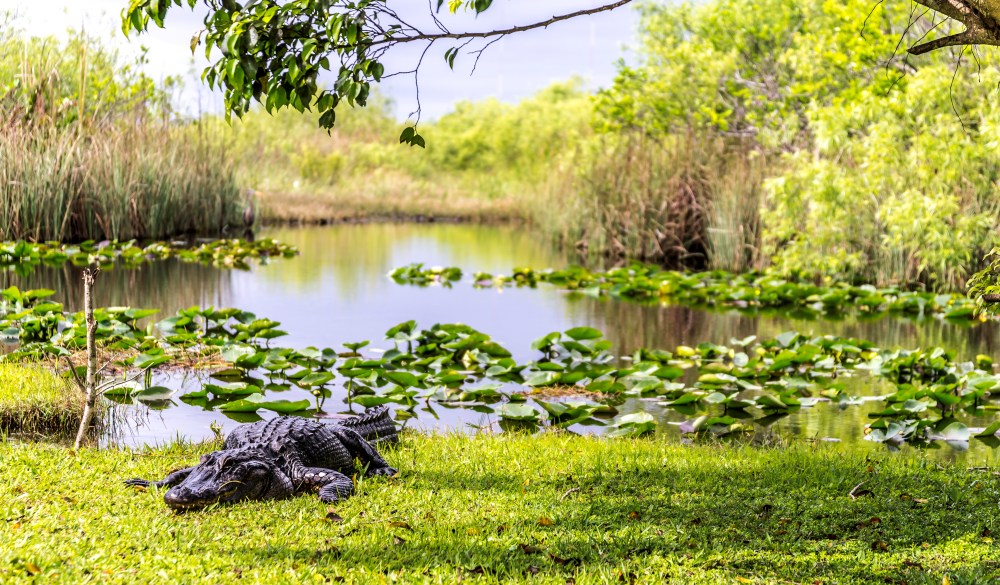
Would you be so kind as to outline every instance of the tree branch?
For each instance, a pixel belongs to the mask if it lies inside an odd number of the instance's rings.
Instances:
[[[975,45],[979,44],[1000,46],[1000,0],[914,0],[919,4],[934,10],[964,25],[967,29],[959,33],[911,46],[907,51],[913,55],[920,55],[945,47]]]
[[[558,22],[582,16],[591,15],[616,9],[632,2],[634,0],[619,0],[609,4],[552,17],[546,20],[524,25],[490,31],[476,32],[456,32],[422,33],[409,36],[392,37],[376,40],[367,44],[368,48],[388,44],[398,44],[419,41],[435,41],[447,39],[464,39],[487,38],[532,30],[547,27]],[[353,45],[338,45],[330,48],[338,50],[355,48]]]

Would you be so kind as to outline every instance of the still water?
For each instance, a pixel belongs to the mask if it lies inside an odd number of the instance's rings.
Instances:
[[[280,322],[289,335],[278,340],[278,345],[303,348],[308,346],[342,348],[342,342],[372,340],[372,348],[392,348],[383,333],[397,323],[412,319],[425,328],[437,323],[466,323],[487,334],[513,352],[519,362],[539,357],[530,348],[531,341],[547,333],[583,325],[599,328],[614,344],[614,352],[624,356],[639,347],[671,349],[708,341],[728,345],[730,338],[769,337],[792,329],[807,335],[830,334],[867,339],[884,348],[942,346],[967,359],[983,353],[997,357],[998,331],[994,325],[963,326],[932,319],[920,322],[889,318],[877,320],[808,320],[785,316],[711,312],[661,304],[641,305],[562,292],[544,285],[537,289],[476,290],[466,281],[449,288],[400,286],[385,276],[392,268],[414,262],[462,268],[467,275],[477,271],[509,273],[515,266],[562,267],[573,261],[550,247],[528,227],[425,224],[371,224],[324,227],[269,229],[262,235],[298,246],[301,257],[276,261],[244,273],[170,261],[150,264],[136,270],[111,270],[101,275],[96,293],[98,305],[159,308],[163,317],[192,304],[240,308]],[[116,439],[127,444],[157,444],[179,437],[197,440],[213,437],[213,421],[226,430],[239,423],[222,413],[193,406],[175,399],[156,408],[116,406]],[[775,435],[860,442],[868,414],[882,403],[875,402],[841,409],[830,403],[804,408],[768,426]],[[0,276],[1,286],[57,289],[56,299],[76,310],[82,295],[78,270],[68,267],[41,270],[28,277]],[[419,406],[408,426],[423,429],[497,429],[497,417],[467,409],[446,408],[433,403],[433,411]],[[988,462],[1000,459],[995,451],[973,439],[968,452],[941,444],[934,456]],[[623,413],[646,410],[665,423],[682,421],[689,417],[657,405],[655,400],[630,399],[618,409]],[[164,376],[156,382],[179,389],[178,394],[198,390],[209,377],[203,371]],[[850,380],[850,394],[875,395],[888,391],[876,381],[862,376]],[[343,392],[326,401],[325,410],[335,413],[346,409]],[[987,426],[994,416],[963,418],[968,426]],[[681,437],[676,425],[660,424],[661,432],[674,440]],[[289,390],[279,397],[293,400],[312,397],[300,390]],[[601,427],[573,427],[574,432],[600,432]]]

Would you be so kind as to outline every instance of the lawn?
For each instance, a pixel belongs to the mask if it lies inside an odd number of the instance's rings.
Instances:
[[[331,507],[308,495],[277,502],[236,504],[180,515],[165,508],[161,492],[126,489],[121,480],[135,476],[155,478],[195,460],[212,445],[177,445],[139,452],[87,449],[75,454],[52,445],[0,443],[0,511],[0,582],[203,583],[273,583],[296,582],[396,583],[513,582],[548,583],[941,583],[946,572],[951,584],[996,582],[1000,576],[1000,546],[992,539],[1000,530],[1000,478],[990,470],[938,465],[919,453],[899,454],[826,444],[775,448],[679,445],[656,440],[610,440],[544,432],[541,436],[405,436],[400,447],[387,449],[387,460],[401,471],[397,478],[361,480],[356,497]]]

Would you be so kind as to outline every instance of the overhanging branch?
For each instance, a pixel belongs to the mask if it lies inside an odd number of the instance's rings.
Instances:
[[[388,44],[398,44],[410,42],[425,41],[433,42],[438,40],[453,39],[461,40],[490,38],[547,27],[558,22],[582,16],[591,15],[616,9],[632,2],[634,0],[619,0],[610,4],[554,16],[548,19],[525,25],[514,26],[509,28],[478,32],[454,32],[420,33],[403,36],[393,36],[373,41],[367,45],[373,47]],[[346,46],[335,46],[334,49],[346,49],[352,47]]]
[[[984,45],[1000,46],[1000,0],[914,0],[919,4],[936,11],[964,25],[965,31],[912,46],[908,50],[909,54],[920,55],[938,49],[951,46]]]

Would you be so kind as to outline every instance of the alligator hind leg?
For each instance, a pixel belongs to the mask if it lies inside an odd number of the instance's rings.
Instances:
[[[363,463],[367,465],[366,477],[379,476],[392,476],[398,474],[397,470],[391,467],[381,456],[375,448],[357,433],[350,430],[341,435],[341,439],[352,455],[360,459]]]
[[[124,481],[125,485],[130,486],[142,487],[147,488],[153,486],[160,488],[165,487],[172,487],[182,482],[196,467],[190,467],[170,473],[167,477],[160,481],[152,481],[139,478],[135,478]]]
[[[300,489],[309,490],[317,490],[321,501],[329,503],[348,498],[353,494],[354,486],[352,479],[342,473],[324,468],[307,467],[303,471]]]

